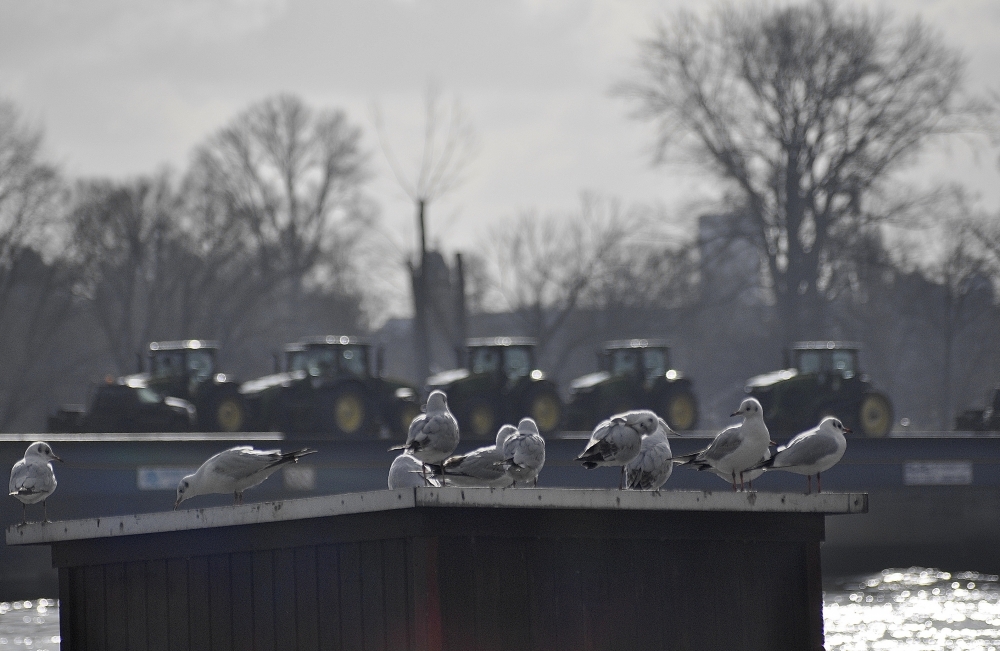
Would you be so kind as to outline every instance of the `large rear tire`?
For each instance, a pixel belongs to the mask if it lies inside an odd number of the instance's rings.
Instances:
[[[661,414],[671,429],[678,432],[692,430],[697,426],[698,418],[697,401],[691,392],[684,390],[669,394],[664,401]]]
[[[226,432],[237,432],[244,431],[247,421],[247,411],[245,403],[239,394],[233,393],[227,393],[215,401],[212,414],[215,427],[217,431]]]
[[[541,435],[548,435],[558,430],[562,419],[562,404],[557,394],[551,388],[540,388],[533,393],[529,401],[527,412],[530,417],[535,420]]]
[[[863,435],[870,438],[881,438],[886,436],[890,433],[893,422],[893,412],[891,404],[887,397],[879,393],[869,393],[864,396],[861,402],[858,416],[859,427]]]
[[[332,393],[328,407],[329,421],[325,429],[330,430],[337,435],[347,437],[354,437],[364,433],[368,427],[370,418],[363,394],[359,388],[354,386],[346,386],[336,390]]]
[[[464,410],[464,416],[462,426],[462,434],[475,439],[488,439],[495,438],[498,427],[496,411],[491,403],[481,399],[473,399]]]

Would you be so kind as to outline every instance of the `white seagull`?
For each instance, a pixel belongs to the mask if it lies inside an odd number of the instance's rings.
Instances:
[[[491,487],[504,488],[510,486],[514,480],[508,476],[503,467],[504,456],[503,451],[504,444],[510,436],[519,432],[513,425],[503,425],[498,432],[494,445],[481,447],[462,455],[451,456],[440,465],[432,464],[428,466],[436,478],[443,480],[448,484],[471,487]]]
[[[174,511],[185,500],[200,495],[219,493],[232,493],[234,497],[234,504],[243,504],[243,491],[261,483],[282,466],[296,462],[300,458],[317,451],[306,448],[283,454],[280,450],[257,450],[249,446],[237,446],[215,454],[202,464],[196,472],[183,478],[178,485]]]
[[[675,457],[674,462],[683,465],[692,465],[699,470],[710,469],[730,480],[735,492],[738,478],[741,491],[744,485],[746,471],[763,460],[771,442],[768,430],[764,422],[762,407],[755,398],[746,398],[731,416],[743,416],[744,420],[741,424],[732,426],[719,433],[707,448],[691,454]]]
[[[750,469],[743,472],[743,478],[749,490],[753,490],[752,482],[765,473],[765,470],[761,467],[754,466]],[[731,481],[731,477],[713,468],[709,470],[727,482]],[[765,451],[761,464],[772,457],[770,449]]]
[[[539,432],[536,422],[531,418],[523,418],[519,423],[515,434],[509,437],[503,445],[503,467],[515,486],[520,482],[523,486],[530,482],[533,486],[537,485],[537,478],[545,463],[545,442]]]
[[[851,433],[850,429],[844,426],[839,419],[831,416],[823,419],[818,426],[797,435],[786,444],[778,448],[776,453],[773,457],[762,462],[755,467],[765,470],[772,469],[779,469],[807,476],[807,494],[811,492],[811,477],[814,473],[817,478],[817,490],[821,493],[821,472],[828,470],[841,460],[846,450],[847,444],[845,433]]]
[[[26,504],[43,503],[44,522],[48,522],[47,511],[47,498],[56,490],[57,482],[50,461],[62,461],[46,442],[35,442],[28,446],[23,458],[14,464],[11,471],[9,485],[9,494],[22,502],[22,524],[26,524]]]
[[[584,451],[576,459],[582,461],[585,468],[592,469],[601,466],[622,466],[622,480],[620,487],[624,487],[624,466],[637,456],[640,450],[642,436],[655,432],[658,426],[658,417],[654,412],[647,410],[635,410],[619,414],[599,423],[593,432]]]
[[[395,446],[389,450],[404,450],[425,464],[439,464],[452,454],[459,442],[459,430],[457,421],[448,408],[446,394],[439,390],[433,390],[427,400],[425,413],[418,415],[411,423],[405,445]]]
[[[408,453],[403,453],[395,458],[390,466],[388,478],[388,489],[395,489],[412,487],[439,486],[439,482],[433,478],[425,477],[426,469],[422,463]]]
[[[674,433],[661,417],[655,432],[642,438],[639,454],[625,466],[625,487],[634,490],[650,490],[658,494],[661,486],[665,483],[672,473],[673,466],[672,453],[668,439],[668,434]]]

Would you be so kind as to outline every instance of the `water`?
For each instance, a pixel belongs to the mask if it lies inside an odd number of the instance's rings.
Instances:
[[[57,651],[60,646],[58,605],[55,599],[39,599],[28,601],[0,602],[0,651],[8,649],[30,649],[34,651]]]
[[[936,651],[943,649],[986,651],[1000,651],[1000,583],[997,576],[968,572],[953,574],[932,569],[911,568],[907,569],[889,569],[877,574],[831,581],[824,594],[824,615],[827,651]],[[39,599],[34,601],[0,602],[0,650],[21,648],[36,651],[55,651],[59,650],[58,603],[51,599]]]
[[[827,651],[894,651],[936,651],[942,649],[989,651],[1000,651],[1000,584],[997,576],[968,572],[952,574],[932,569],[910,568],[885,570],[878,574],[837,581],[824,593],[824,612],[826,647]]]

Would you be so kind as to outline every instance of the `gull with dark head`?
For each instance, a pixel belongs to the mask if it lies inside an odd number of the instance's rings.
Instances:
[[[440,482],[430,477],[426,477],[427,468],[421,462],[409,454],[404,452],[395,458],[390,467],[388,477],[388,488],[393,489],[430,486],[439,486]]]
[[[619,414],[599,423],[593,432],[584,451],[577,457],[577,461],[582,461],[585,468],[592,469],[601,466],[622,466],[622,478],[620,487],[624,486],[624,466],[639,454],[642,436],[654,433],[658,426],[658,417],[654,412],[647,410],[635,410]]]
[[[707,448],[691,454],[675,457],[674,462],[683,465],[690,465],[699,470],[712,470],[731,481],[735,492],[739,479],[739,489],[742,491],[746,477],[744,473],[763,460],[771,442],[768,430],[764,422],[762,406],[755,398],[745,398],[738,409],[731,417],[743,416],[743,422],[725,429],[719,433]]]
[[[821,493],[821,472],[827,471],[840,461],[846,450],[847,444],[845,433],[852,433],[838,418],[830,416],[823,419],[818,426],[794,436],[787,444],[778,448],[774,456],[754,466],[762,470],[779,469],[807,476],[807,494],[811,492],[811,475],[817,475],[817,490]]]
[[[503,446],[503,467],[515,486],[519,485],[526,486],[530,481],[533,486],[537,485],[537,478],[545,462],[545,442],[540,433],[535,420],[528,417],[521,419],[514,434],[507,438]]]
[[[457,421],[448,408],[446,394],[438,389],[430,393],[426,404],[425,412],[417,416],[411,423],[405,445],[391,447],[390,450],[404,450],[424,464],[440,464],[453,453],[459,442],[459,429]]]
[[[496,438],[495,445],[481,447],[462,455],[455,455],[448,458],[440,465],[430,464],[429,467],[435,478],[456,486],[505,488],[513,483],[513,479],[505,472],[503,464],[504,458],[503,447],[508,438],[517,433],[518,429],[509,424],[501,427]]]
[[[53,451],[50,445],[45,442],[35,442],[28,446],[23,458],[15,463],[11,471],[9,485],[9,495],[14,497],[22,503],[22,524],[26,524],[26,504],[35,504],[41,501],[43,505],[44,522],[48,522],[47,511],[47,498],[56,490],[57,482],[50,461],[62,461]]]
[[[199,495],[232,493],[234,497],[234,504],[243,504],[243,491],[261,483],[277,470],[283,466],[297,462],[299,458],[317,452],[307,448],[285,453],[278,450],[257,450],[249,446],[237,446],[215,454],[203,463],[194,474],[186,476],[179,482],[174,510],[185,500]]]
[[[672,473],[673,466],[672,453],[667,434],[675,434],[663,419],[659,417],[657,430],[653,434],[647,435],[642,438],[639,454],[625,466],[625,487],[634,490],[649,490],[659,494],[659,490]]]

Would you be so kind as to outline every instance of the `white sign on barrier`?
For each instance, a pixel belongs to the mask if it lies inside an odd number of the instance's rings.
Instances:
[[[169,466],[171,467],[138,467],[137,472],[137,485],[140,490],[168,490],[175,491],[181,479],[186,476],[195,473],[198,468]]]
[[[961,460],[957,461],[908,461],[903,464],[903,485],[971,485],[973,481],[973,465],[971,461]]]

